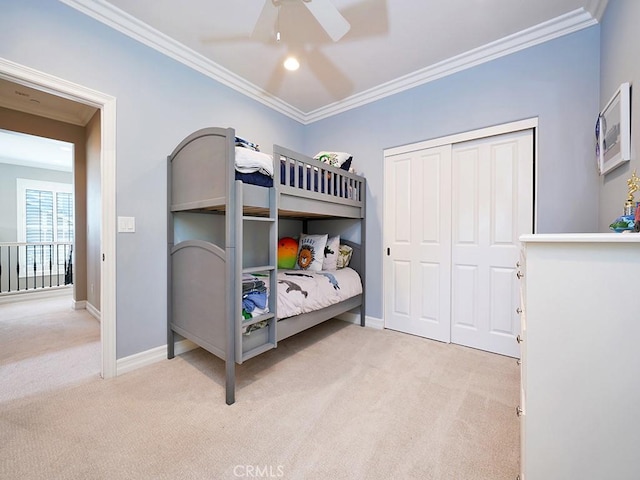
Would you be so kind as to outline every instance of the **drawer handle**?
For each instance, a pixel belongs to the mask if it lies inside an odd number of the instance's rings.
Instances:
[[[518,336],[517,334],[516,340],[518,344],[522,343],[523,341],[523,340],[520,334]]]
[[[523,413],[522,407],[518,406],[516,408],[516,413],[517,417],[521,417]]]
[[[524,277],[524,273],[523,275],[519,270],[516,274],[517,278],[520,279]]]
[[[516,312],[519,316],[522,312],[522,311],[521,307],[517,307],[516,310]]]

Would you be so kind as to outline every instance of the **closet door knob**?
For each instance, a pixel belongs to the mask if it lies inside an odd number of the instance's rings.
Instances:
[[[519,366],[522,364],[522,360],[521,359],[517,359],[516,364],[517,362],[518,367]]]
[[[521,336],[519,335],[517,335],[516,340],[518,344],[519,342],[519,344],[523,342],[523,340]]]
[[[522,309],[519,307],[516,308],[516,312],[519,316],[522,312]]]
[[[524,277],[524,273],[523,275],[519,270],[516,274],[517,278],[520,279]]]
[[[522,407],[518,406],[516,408],[516,415],[519,417],[521,417],[523,413]]]

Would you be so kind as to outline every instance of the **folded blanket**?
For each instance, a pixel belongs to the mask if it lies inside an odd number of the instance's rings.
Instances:
[[[259,172],[269,176],[273,177],[273,161],[270,155],[247,148],[238,146],[235,146],[235,166],[236,170],[242,173],[250,173]]]

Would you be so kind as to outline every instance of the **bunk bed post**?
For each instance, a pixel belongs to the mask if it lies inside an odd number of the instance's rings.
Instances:
[[[243,266],[237,266],[236,253],[241,251],[242,246],[235,245],[238,239],[237,224],[237,216],[242,214],[242,207],[237,205],[235,177],[235,130],[228,127],[226,138],[226,152],[227,158],[226,165],[227,185],[225,224],[226,237],[225,239],[226,267],[226,328],[225,368],[226,376],[225,384],[226,398],[226,404],[231,406],[235,401],[235,364],[236,360],[235,341],[236,305],[236,275],[237,269]]]
[[[366,324],[366,200],[366,179],[362,178],[362,185],[359,198],[362,202],[360,227],[361,229],[361,241],[360,239],[361,250],[360,254],[361,258],[360,263],[362,287],[362,303],[360,309],[360,324],[363,328]]]
[[[175,343],[174,333],[171,326],[173,320],[172,316],[173,312],[172,297],[172,261],[171,254],[174,244],[174,226],[173,215],[171,209],[172,174],[171,173],[172,159],[170,155],[167,158],[167,220],[167,307],[167,359],[173,359],[175,355],[174,341]]]

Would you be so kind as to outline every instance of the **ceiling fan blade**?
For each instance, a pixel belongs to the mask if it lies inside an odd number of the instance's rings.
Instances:
[[[338,9],[332,4],[330,0],[304,0],[304,4],[331,38],[334,42],[339,40],[349,31],[351,27],[349,23],[342,15]]]
[[[266,40],[274,38],[274,30],[278,14],[278,7],[273,4],[272,0],[265,0],[263,7],[254,27],[251,37],[260,40]]]

